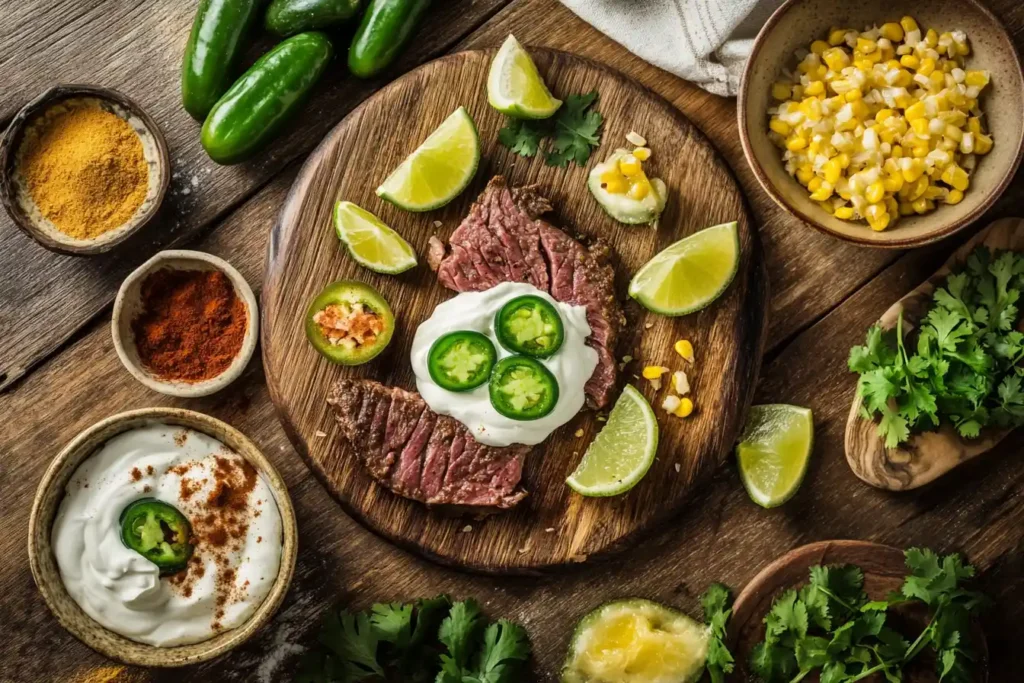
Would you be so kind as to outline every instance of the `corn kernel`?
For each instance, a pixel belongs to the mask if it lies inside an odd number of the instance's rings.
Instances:
[[[876,41],[860,37],[856,41],[855,49],[863,55],[867,55],[876,51],[878,47]]]
[[[929,121],[924,118],[918,118],[911,121],[911,128],[918,137],[927,139],[930,135],[929,128]]]
[[[837,46],[842,45],[845,41],[845,37],[849,29],[834,29],[830,31],[828,38],[828,43],[832,46]]]
[[[936,63],[935,59],[929,57],[922,60],[920,65],[917,70],[919,74],[927,77],[936,69]]]
[[[929,212],[934,208],[934,202],[925,198],[921,198],[912,202],[912,206],[915,213],[922,214]]]
[[[882,212],[874,216],[868,216],[867,219],[868,223],[872,230],[879,232],[885,230],[888,226],[891,220],[889,214],[886,212]]]
[[[967,127],[968,131],[976,135],[978,135],[982,133],[980,118],[976,116],[968,117],[967,123]]]
[[[969,179],[966,171],[954,163],[946,169],[941,176],[942,181],[956,189],[962,191],[966,190],[969,184]]]
[[[824,181],[819,177],[813,177],[807,185],[807,189],[813,192],[819,189]]]
[[[912,17],[908,16],[904,16],[899,23],[906,33],[907,32],[916,31],[920,29],[916,21]]]
[[[854,208],[847,206],[842,206],[835,209],[834,214],[835,217],[845,220],[849,220],[853,218],[854,214]]]
[[[893,42],[898,42],[903,40],[905,33],[904,29],[899,23],[892,22],[881,25],[880,33],[883,37]]]
[[[820,81],[813,81],[805,87],[804,94],[810,96],[815,96],[824,94],[825,90],[825,86],[824,82],[819,80]]]
[[[664,410],[670,413],[674,413],[680,406],[681,400],[678,396],[672,395],[666,396],[661,405]]]
[[[865,192],[865,197],[869,203],[876,203],[881,201],[884,196],[885,189],[881,181],[876,181],[868,186]]]
[[[925,41],[929,47],[934,48],[938,45],[939,36],[935,29],[928,29],[925,36]]]
[[[959,203],[963,198],[963,192],[959,190],[953,189],[948,192],[944,200],[946,204],[954,205]]]
[[[813,53],[820,55],[831,47],[829,43],[825,41],[821,40],[817,40],[812,42],[810,48]]]
[[[907,120],[912,121],[924,118],[926,115],[926,110],[924,102],[917,102],[905,109],[904,114]]]
[[[694,405],[691,399],[685,397],[681,399],[680,404],[674,414],[679,417],[684,418],[692,414],[694,409]]]
[[[824,176],[824,180],[833,185],[837,183],[841,175],[842,169],[840,162],[836,159],[828,160],[822,167],[822,169]]]
[[[627,194],[631,198],[635,200],[642,200],[648,196],[650,192],[650,183],[645,179],[631,185]]]
[[[992,148],[994,143],[990,136],[983,134],[979,134],[975,136],[974,145],[974,153],[981,155],[987,154]]]
[[[673,373],[672,380],[672,387],[677,394],[684,396],[690,392],[690,387],[687,375],[684,371],[680,370]]]
[[[833,184],[823,181],[822,181],[817,189],[813,190],[810,195],[810,198],[815,201],[822,202],[831,197],[834,190]],[[821,179],[815,178],[817,180]]]
[[[792,87],[788,84],[780,82],[776,82],[772,86],[771,94],[777,100],[784,101],[789,99],[792,94]]]
[[[862,91],[858,88],[854,88],[849,91],[843,96],[846,102],[853,102],[861,100],[863,97]]]
[[[651,154],[650,148],[641,146],[634,149],[633,156],[640,161],[646,161],[650,158]],[[785,132],[780,131],[776,131],[783,135],[787,135],[790,131],[790,127],[779,119],[773,119],[786,126]]]
[[[925,176],[922,176],[911,185],[906,194],[906,199],[912,202],[922,197],[929,186],[929,178]]]
[[[664,374],[668,372],[669,368],[661,366],[650,365],[643,368],[642,375],[645,379],[652,380],[659,379]]]
[[[809,181],[815,177],[814,171],[810,164],[803,165],[797,169],[796,176],[801,183],[806,186],[809,182]]]
[[[850,59],[846,52],[840,48],[831,48],[823,53],[822,57],[829,69],[837,72],[844,68],[850,64]]]
[[[602,184],[604,189],[611,194],[623,194],[627,191],[628,187],[625,179],[621,177],[616,177],[607,181],[603,181]]]
[[[642,170],[642,167],[639,161],[631,155],[627,155],[619,160],[618,166],[621,173],[626,176],[635,176],[640,174]]]
[[[901,65],[909,69],[917,69],[920,65],[920,61],[918,57],[912,54],[908,54],[902,56],[899,61]]]
[[[786,148],[792,152],[796,152],[801,150],[807,147],[807,139],[802,137],[795,137],[790,139],[786,143]]]
[[[690,341],[683,339],[676,341],[673,347],[677,354],[681,356],[685,360],[691,363],[694,362],[694,352],[693,347]]]
[[[886,192],[893,193],[898,193],[905,183],[902,175],[898,171],[897,173],[886,177],[882,182],[883,187]]]

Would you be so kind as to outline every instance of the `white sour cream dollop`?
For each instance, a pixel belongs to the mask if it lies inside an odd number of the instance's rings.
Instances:
[[[81,464],[72,476],[52,527],[51,539],[61,578],[70,595],[88,615],[107,628],[137,642],[164,647],[196,643],[243,624],[265,599],[278,575],[282,545],[282,521],[271,490],[260,474],[246,500],[247,509],[238,513],[247,529],[214,552],[207,552],[201,541],[196,544],[189,580],[173,582],[170,577],[160,577],[157,566],[122,543],[119,516],[127,505],[140,498],[154,498],[172,505],[188,517],[196,533],[197,520],[215,487],[217,458],[242,460],[217,440],[196,431],[155,422],[113,437]]]
[[[418,390],[430,408],[437,413],[451,416],[467,427],[474,438],[481,443],[501,447],[516,444],[534,445],[541,442],[580,411],[585,401],[584,387],[598,364],[597,352],[584,343],[592,331],[586,319],[586,308],[556,301],[547,293],[527,283],[503,283],[482,292],[464,292],[438,305],[431,316],[418,327],[412,344],[411,359]],[[437,385],[429,375],[428,356],[432,344],[444,334],[461,330],[476,331],[488,337],[495,346],[499,360],[512,354],[501,346],[495,334],[494,319],[504,304],[517,296],[534,295],[542,298],[554,305],[564,324],[564,342],[552,357],[540,360],[557,379],[560,397],[551,413],[539,419],[527,421],[514,420],[498,413],[490,403],[487,383],[469,392],[452,392]]]

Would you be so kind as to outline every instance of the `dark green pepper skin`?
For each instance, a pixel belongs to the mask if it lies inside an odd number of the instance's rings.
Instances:
[[[165,576],[176,573],[184,569],[194,550],[191,541],[192,530],[188,519],[174,506],[154,498],[144,498],[132,502],[122,511],[119,520],[121,527],[121,538],[124,545],[154,563],[160,570],[160,575]]]
[[[324,34],[317,32],[307,32],[289,38],[264,55],[244,74],[238,79],[217,103],[207,118],[202,129],[201,142],[211,159],[220,164],[231,164],[243,161],[272,140],[292,114],[303,104],[324,71],[333,53],[332,45]]]
[[[487,382],[497,358],[496,351],[492,342],[484,335],[476,331],[462,330],[441,335],[432,345],[428,354],[428,372],[435,383],[447,390],[455,392],[469,391]],[[462,344],[486,356],[480,367],[475,368],[466,381],[454,376],[444,368],[443,364],[447,356]]]
[[[550,413],[556,405],[559,397],[559,388],[556,377],[539,361],[529,356],[509,356],[499,361],[494,367],[489,383],[489,392],[490,402],[497,412],[510,419],[523,421],[539,419]],[[504,390],[509,382],[524,377],[532,377],[542,388],[542,393],[536,403],[519,408],[511,404]]]
[[[348,62],[351,72],[358,77],[367,78],[374,76],[387,67],[402,50],[413,34],[421,18],[430,4],[430,0],[371,0],[349,49]]]
[[[325,29],[354,17],[360,8],[361,0],[273,0],[268,9],[265,18],[265,27],[271,32],[281,36],[288,36],[305,31]]]
[[[199,7],[184,54],[181,79],[181,89],[183,106],[192,117],[202,122],[218,100],[230,86],[234,77],[233,70],[244,47],[245,39],[253,26],[261,5],[261,0],[200,0]]]
[[[564,327],[556,308],[549,301],[534,295],[525,295],[511,299],[496,314],[494,323],[495,333],[502,346],[513,353],[521,354],[537,358],[548,358],[558,351],[564,340]],[[537,339],[519,340],[513,329],[515,316],[526,313],[539,315],[545,326],[552,328]]]

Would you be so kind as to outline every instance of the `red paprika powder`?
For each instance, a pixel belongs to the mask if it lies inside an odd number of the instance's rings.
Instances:
[[[162,379],[197,382],[213,378],[226,370],[240,351],[248,323],[248,312],[229,278],[218,270],[182,270],[162,268],[147,276],[141,286],[142,311],[131,323],[140,362],[151,372]]]

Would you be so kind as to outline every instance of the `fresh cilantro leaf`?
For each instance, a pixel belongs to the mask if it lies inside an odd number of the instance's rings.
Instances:
[[[391,604],[376,604],[372,607],[370,620],[379,640],[394,644],[397,648],[404,648],[408,646],[412,632],[413,604],[389,603]]]
[[[756,644],[751,654],[750,669],[765,683],[788,683],[797,673],[799,669],[793,649],[764,642]]]
[[[603,122],[603,116],[592,107],[598,98],[597,90],[584,95],[569,95],[554,120],[554,131],[551,148],[546,157],[547,165],[565,168],[571,160],[582,166],[587,162],[593,149],[600,145],[600,128]]]
[[[490,624],[485,631],[483,646],[474,674],[462,677],[463,683],[515,683],[519,671],[530,656],[531,650],[530,642],[523,627],[501,618],[497,623]]]
[[[346,673],[346,681],[361,681],[373,675],[384,677],[384,671],[377,661],[376,654],[379,639],[367,613],[352,614],[345,609],[335,613],[329,614],[320,635],[320,641],[330,649],[341,663],[341,667]]]
[[[462,670],[469,666],[472,652],[478,641],[483,622],[483,618],[479,607],[475,600],[470,599],[453,604],[448,615],[441,624],[438,639],[447,649],[447,654],[442,656],[442,660],[448,659],[455,663]]]
[[[541,122],[508,118],[505,127],[499,130],[498,138],[500,143],[516,154],[526,157],[535,157],[539,151],[542,140],[550,134],[550,127]]]
[[[812,636],[806,636],[797,641],[795,648],[795,657],[801,672],[807,672],[824,666],[829,660],[829,640],[822,637]]]
[[[809,623],[806,605],[798,599],[798,594],[794,589],[783,594],[774,604],[765,619],[766,627],[766,638],[769,643],[783,642],[791,644],[807,635]]]
[[[702,596],[700,600],[704,614],[704,620],[710,630],[710,637],[706,667],[712,683],[724,683],[726,675],[734,670],[734,658],[725,643],[727,623],[730,616],[732,599],[730,590],[724,585],[720,583],[712,583]]]

